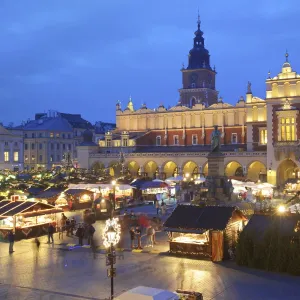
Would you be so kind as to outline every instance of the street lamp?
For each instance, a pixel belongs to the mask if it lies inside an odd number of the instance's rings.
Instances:
[[[116,189],[116,180],[112,180],[111,185],[112,183],[113,189],[113,211],[115,211],[115,205],[116,199],[115,195]]]
[[[121,229],[118,218],[112,218],[107,220],[103,234],[103,243],[106,248],[108,248],[108,253],[106,259],[106,265],[111,267],[107,270],[108,277],[112,278],[111,279],[111,299],[115,298],[114,297],[114,282],[113,278],[116,277],[116,268],[114,268],[114,264],[116,263],[116,257],[114,249],[114,246],[117,245],[120,240]]]

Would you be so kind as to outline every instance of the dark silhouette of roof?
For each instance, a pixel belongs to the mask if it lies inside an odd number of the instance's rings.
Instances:
[[[103,122],[99,121],[100,122],[96,122],[95,127],[95,133],[98,134],[104,134],[108,131],[111,131],[115,129],[116,128],[116,124],[114,123]]]
[[[63,189],[61,189],[51,188],[44,191],[45,192],[39,193],[36,197],[36,198],[41,199],[47,199],[57,196],[62,192],[65,190]]]
[[[73,114],[63,113],[59,113],[60,116],[65,119],[71,124],[73,128],[86,129],[93,129],[93,128],[92,124],[88,121],[82,118],[80,114]]]
[[[191,205],[178,205],[170,216],[166,221],[164,225],[166,231],[178,231],[182,230],[186,232],[198,230],[198,231],[215,230],[225,230],[226,227],[231,218],[233,218],[233,212],[237,211],[239,215],[241,220],[244,218],[243,214],[234,207],[218,206],[209,206],[203,207]]]
[[[90,130],[88,129],[83,132],[83,142],[79,145],[82,146],[97,146],[96,143],[93,142],[93,132]]]
[[[286,237],[299,236],[300,232],[295,232],[295,228],[300,225],[300,214],[278,215],[277,214],[271,215],[264,215],[254,214],[242,232],[248,234],[254,239],[258,241],[263,239],[268,230],[272,229],[277,227],[281,236],[288,236]]]

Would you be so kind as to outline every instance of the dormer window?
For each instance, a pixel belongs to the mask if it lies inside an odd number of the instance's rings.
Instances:
[[[237,144],[238,143],[237,134],[238,133],[232,133],[231,139],[231,143],[233,144]]]
[[[109,137],[107,140],[106,138],[106,147],[111,147],[112,143],[112,141]]]
[[[195,134],[193,134],[192,137],[192,145],[197,145],[198,143],[197,135]]]
[[[128,146],[128,139],[127,138],[123,138],[123,142],[122,143],[123,145],[121,146],[126,147]]]

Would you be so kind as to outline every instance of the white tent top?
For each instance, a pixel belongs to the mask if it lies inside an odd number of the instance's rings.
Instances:
[[[175,177],[170,177],[165,180],[168,181],[175,181],[173,182],[178,181],[182,181],[183,179],[183,177],[179,175]]]
[[[176,294],[172,292],[165,290],[154,288],[142,286],[140,286],[123,293],[115,298],[117,300],[169,300],[179,300],[179,296]]]
[[[69,185],[69,189],[85,189],[90,190],[94,192],[99,192],[99,188],[100,186],[101,190],[108,189],[112,190],[113,189],[113,185],[111,184],[104,184],[98,183],[100,184],[71,184]],[[120,190],[128,190],[133,188],[133,187],[127,184],[117,184],[116,187]]]

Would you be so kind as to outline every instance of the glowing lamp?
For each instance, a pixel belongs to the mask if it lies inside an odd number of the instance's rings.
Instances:
[[[110,226],[106,234],[107,235],[107,239],[108,243],[112,244],[113,243],[114,243],[116,235],[116,231],[113,226]]]
[[[110,247],[112,245],[117,245],[120,240],[121,231],[121,227],[118,221],[119,221],[118,218],[111,218],[113,219],[108,219],[106,222],[103,234],[103,243],[106,248]]]
[[[112,180],[111,184],[114,186],[116,185],[116,180]]]
[[[277,209],[279,213],[284,213],[286,210],[285,206],[281,205],[277,208]]]

